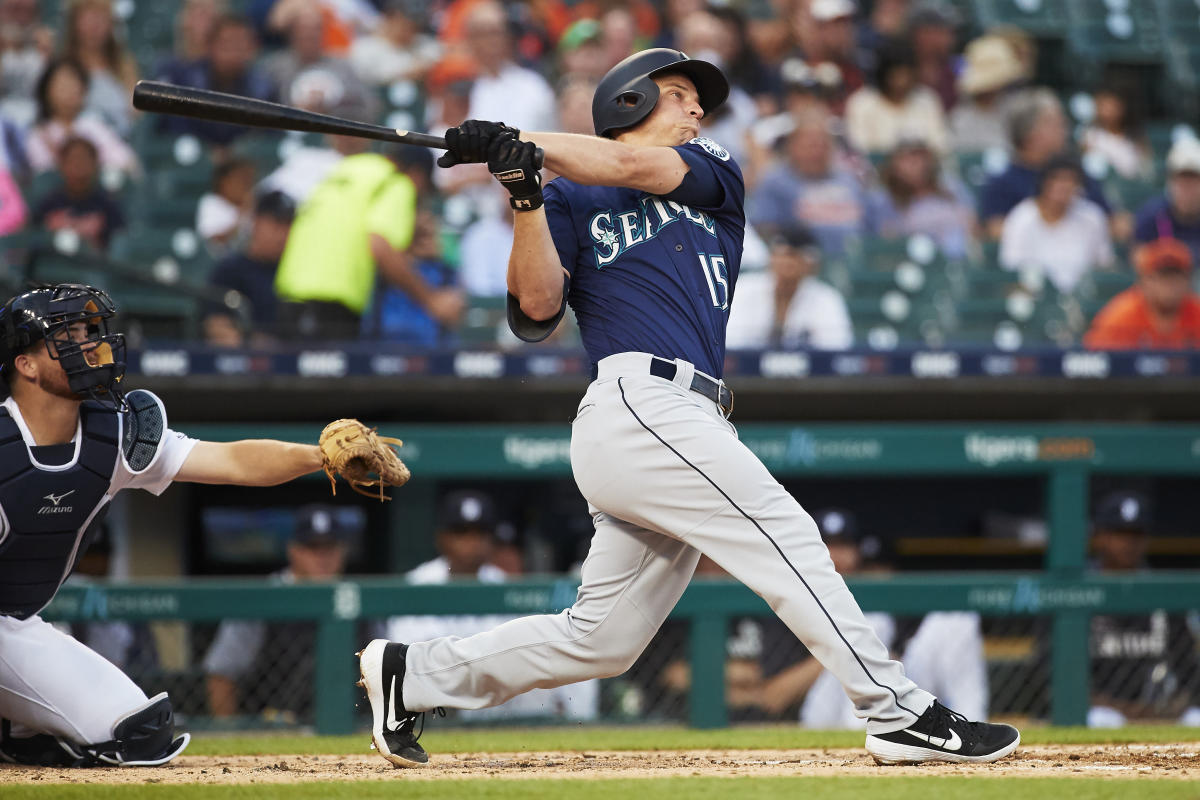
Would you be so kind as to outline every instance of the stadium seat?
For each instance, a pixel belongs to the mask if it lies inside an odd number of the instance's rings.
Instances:
[[[498,332],[501,326],[506,326],[506,297],[472,296],[468,298],[467,309],[457,333],[464,346],[496,346],[498,339]]]

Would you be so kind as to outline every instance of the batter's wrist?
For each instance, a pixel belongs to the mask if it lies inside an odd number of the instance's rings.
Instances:
[[[526,197],[509,197],[510,206],[514,211],[521,212],[532,211],[542,207],[544,202],[544,196],[540,193]]]

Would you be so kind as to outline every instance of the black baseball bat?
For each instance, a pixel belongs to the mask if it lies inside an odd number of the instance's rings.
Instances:
[[[447,145],[443,137],[351,120],[263,100],[203,89],[140,79],[136,84],[133,93],[133,106],[138,110],[176,115],[226,123],[268,128],[352,136],[445,150]],[[537,148],[535,155],[537,167],[541,167],[544,157],[543,149]]]
[[[448,148],[443,137],[350,120],[258,99],[202,89],[146,80],[141,80],[134,86],[133,105],[138,110],[176,115],[232,124],[278,129],[354,136],[384,141],[442,149]]]

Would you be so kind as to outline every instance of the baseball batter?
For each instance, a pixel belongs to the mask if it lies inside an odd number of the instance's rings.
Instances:
[[[141,488],[160,495],[173,481],[265,486],[281,483],[323,467],[319,447],[268,440],[221,443],[197,441],[169,429],[163,403],[143,389],[124,394],[119,386],[125,368],[123,335],[107,330],[115,309],[106,293],[80,284],[63,284],[24,292],[0,307],[0,376],[8,395],[0,405],[0,761],[51,766],[156,766],[170,761],[187,746],[189,734],[176,735],[171,703],[165,691],[150,698],[113,664],[38,616],[70,574],[98,528],[113,496],[122,489]]]
[[[1011,726],[969,722],[910,681],[870,627],[832,563],[812,519],[741,442],[729,421],[733,397],[722,381],[726,321],[735,293],[744,233],[744,184],[739,168],[722,145],[700,136],[700,121],[724,101],[729,87],[717,67],[665,48],[635,54],[614,67],[599,84],[592,107],[597,137],[516,131],[499,123],[469,121],[446,133],[449,151],[438,164],[485,162],[511,195],[516,220],[508,273],[510,326],[531,342],[549,335],[570,302],[596,372],[572,423],[571,459],[574,477],[593,514],[595,530],[576,603],[562,614],[525,617],[468,638],[447,637],[408,645],[375,640],[359,655],[364,687],[374,714],[373,744],[397,767],[428,760],[416,737],[422,712],[444,706],[472,709],[494,705],[526,690],[621,674],[636,660],[688,585],[701,552],[756,591],[837,679],[867,724],[866,747],[880,764],[938,760],[985,762],[1009,755],[1020,741]],[[534,143],[545,151],[545,166],[562,176],[541,190]]]

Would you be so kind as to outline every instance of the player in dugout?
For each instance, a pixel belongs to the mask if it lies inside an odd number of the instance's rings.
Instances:
[[[496,122],[470,120],[446,132],[448,151],[438,164],[484,163],[511,195],[515,232],[507,274],[509,325],[525,341],[545,339],[572,305],[594,373],[572,423],[571,460],[576,484],[590,506],[595,528],[575,604],[560,614],[526,616],[474,636],[407,643],[374,640],[359,654],[362,683],[373,712],[373,745],[395,767],[427,762],[417,724],[430,709],[489,707],[527,691],[624,673],[647,645],[687,587],[702,553],[758,593],[838,681],[866,723],[866,748],[880,764],[932,761],[990,762],[1011,754],[1020,742],[1012,726],[969,721],[914,684],[871,628],[832,562],[813,519],[769,473],[728,422],[733,396],[721,378],[729,307],[735,295],[745,229],[744,184],[740,169],[725,147],[700,135],[701,121],[723,103],[730,87],[717,66],[661,47],[636,53],[613,67],[597,87],[592,106],[596,136],[522,132]],[[542,189],[536,148],[544,150],[545,166],[561,176]]]
[[[164,404],[148,390],[123,391],[125,346],[123,335],[108,329],[116,310],[106,292],[82,284],[59,284],[25,291],[0,307],[0,377],[7,396],[0,405],[0,760],[21,764],[51,766],[159,766],[172,760],[188,745],[189,733],[176,734],[171,702],[165,691],[150,697],[116,666],[38,616],[74,569],[100,525],[115,493],[134,487],[160,494],[173,482],[262,486],[277,485],[323,468],[319,446],[270,440],[247,440],[224,443],[200,441],[169,429]]]

